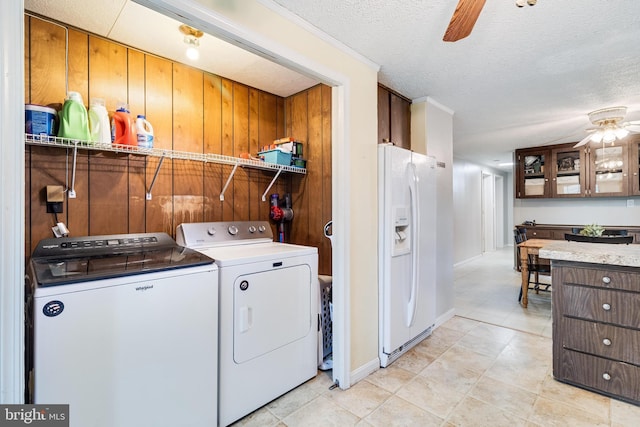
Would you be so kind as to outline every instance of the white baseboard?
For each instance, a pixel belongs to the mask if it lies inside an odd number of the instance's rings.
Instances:
[[[466,259],[461,261],[454,264],[453,267],[458,267],[472,261],[482,258],[483,255],[481,254]]]
[[[377,357],[370,361],[351,372],[350,377],[350,386],[352,386],[361,380],[365,378],[374,372],[380,369],[380,361]]]
[[[455,309],[454,307],[437,318],[435,322],[435,328],[436,328],[443,324],[450,319],[455,316]]]

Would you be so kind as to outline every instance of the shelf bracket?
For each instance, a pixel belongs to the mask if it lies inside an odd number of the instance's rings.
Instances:
[[[152,193],[151,193],[156,180],[159,173],[159,171],[165,158],[165,153],[163,153],[161,157],[157,167],[153,178],[149,188],[147,192],[146,193],[146,200],[152,200]]]
[[[283,169],[281,166],[278,170],[278,171],[263,194],[262,197],[262,201],[265,202],[266,200],[266,196],[269,191],[279,176],[283,170]]]
[[[74,142],[73,154],[72,175],[71,182],[71,186],[69,189],[68,194],[68,198],[73,199],[71,198],[76,198],[75,186],[76,170],[77,157],[78,141]]]
[[[226,191],[239,165],[239,163],[235,163],[235,164],[223,188],[219,197],[220,201],[224,201],[224,194]]]

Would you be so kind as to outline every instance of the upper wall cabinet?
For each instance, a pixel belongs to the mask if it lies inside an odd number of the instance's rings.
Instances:
[[[629,195],[628,186],[629,182],[628,175],[629,158],[628,153],[628,146],[624,144],[616,145],[596,146],[586,149],[590,159],[589,168],[589,196],[594,197],[598,196],[605,197],[625,196]]]
[[[623,197],[631,195],[640,195],[640,136],[633,135],[625,141],[612,145],[593,145],[573,149],[573,143],[516,150],[516,173],[515,198],[541,198],[590,197]]]
[[[586,152],[582,147],[578,148],[573,148],[573,144],[568,144],[561,147],[555,148],[551,150],[551,161],[550,165],[551,171],[551,193],[552,197],[584,197],[586,192],[586,175],[583,171],[587,168],[586,159]]]
[[[378,87],[378,143],[391,142],[400,147],[410,149],[411,143],[410,125],[411,121],[411,110],[410,112],[411,101],[380,85]]]
[[[541,148],[536,148],[517,150],[516,155],[517,166],[516,171],[516,198],[546,198],[550,197],[550,187],[549,183],[550,167],[549,169],[551,151],[547,148],[543,147]]]

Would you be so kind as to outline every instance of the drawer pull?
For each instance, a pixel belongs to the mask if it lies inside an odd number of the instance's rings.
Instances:
[[[612,379],[611,378],[610,374],[609,374],[605,372],[602,376],[604,380],[608,381]]]
[[[605,284],[610,284],[611,280],[611,278],[607,276],[605,276],[602,278],[602,282]]]
[[[604,341],[602,341],[605,346],[610,346],[612,343],[610,339],[606,338],[604,339],[602,340]]]
[[[609,311],[611,309],[611,305],[607,303],[606,303],[602,305],[602,307],[605,311]]]

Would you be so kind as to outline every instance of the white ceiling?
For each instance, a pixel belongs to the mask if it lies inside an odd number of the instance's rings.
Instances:
[[[315,85],[317,81],[207,34],[200,39],[200,58],[196,61],[191,61],[186,58],[185,52],[187,47],[178,28],[182,23],[128,0],[25,0],[25,9],[34,13],[127,45],[151,53],[207,71],[280,96],[286,97]]]
[[[629,108],[627,120],[640,120],[640,0],[586,0],[574,1],[538,0],[537,6],[517,8],[514,0],[488,0],[470,36],[455,43],[442,42],[442,37],[457,4],[456,0],[274,0],[258,0],[277,10],[282,6],[380,66],[379,82],[411,99],[429,96],[454,111],[454,155],[492,166],[511,160],[514,148],[581,140],[589,124],[587,112],[609,106],[624,105]],[[177,29],[178,23],[127,0],[24,0],[26,9],[152,53],[185,63],[184,45]],[[201,41],[201,58],[197,67],[282,96],[287,96],[314,85],[315,81],[236,48],[234,53],[205,53],[226,44],[206,34]]]

